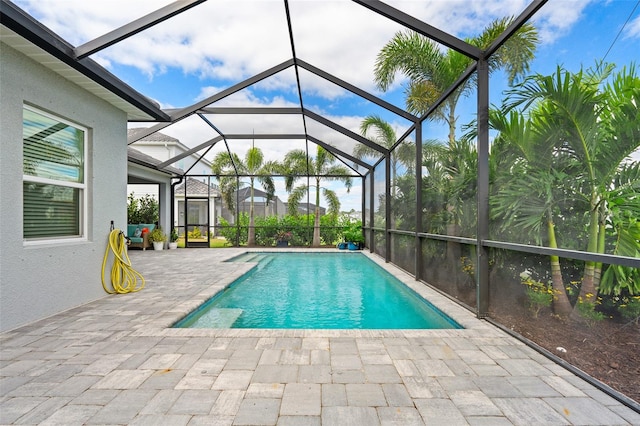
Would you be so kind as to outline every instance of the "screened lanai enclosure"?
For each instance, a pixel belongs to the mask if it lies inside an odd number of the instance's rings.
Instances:
[[[56,13],[29,1],[3,2],[3,24],[10,27],[46,25],[67,41],[44,39],[42,47],[83,72],[98,62],[125,82],[102,81],[125,98],[128,90],[140,91],[151,100],[145,117],[130,117],[128,146],[135,149],[154,135],[162,134],[178,140],[183,148],[152,166],[159,170],[172,170],[172,203],[170,223],[188,243],[224,235],[229,245],[275,246],[277,234],[287,232],[292,246],[336,246],[350,225],[361,226],[365,247],[484,317],[541,345],[545,353],[563,357],[596,377],[610,356],[626,359],[610,377],[597,377],[638,400],[639,385],[623,385],[622,376],[640,374],[638,317],[640,312],[640,75],[637,67],[640,24],[638,2],[500,1],[231,1],[201,0],[130,2],[113,11],[107,7],[55,4],[66,13]]]

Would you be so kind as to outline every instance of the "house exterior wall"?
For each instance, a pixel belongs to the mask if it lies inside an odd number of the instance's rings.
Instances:
[[[9,330],[106,296],[101,284],[101,267],[112,219],[117,227],[126,225],[127,144],[126,114],[4,44],[0,48],[0,130],[0,240],[0,331]],[[48,242],[36,245],[26,245],[23,240],[22,180],[23,168],[22,120],[24,103],[77,123],[88,128],[87,211],[88,234],[85,239],[74,242]]]

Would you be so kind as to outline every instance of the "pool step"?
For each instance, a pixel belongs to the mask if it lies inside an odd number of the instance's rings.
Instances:
[[[215,328],[231,328],[235,322],[243,312],[243,309],[237,308],[212,308],[208,314],[211,323],[215,324]]]
[[[257,266],[258,270],[260,270],[264,269],[267,265],[273,261],[273,257],[268,257],[264,255],[262,255],[262,257],[258,260],[254,260],[259,262]]]
[[[266,255],[259,253],[248,253],[237,259],[237,261],[246,262],[258,262],[263,259]]]

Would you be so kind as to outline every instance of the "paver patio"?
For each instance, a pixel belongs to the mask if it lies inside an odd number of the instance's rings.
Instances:
[[[133,266],[146,277],[146,286],[140,293],[113,295],[0,335],[0,424],[202,425],[496,425],[640,425],[640,414],[473,314],[375,256],[368,255],[465,327],[461,330],[309,330],[173,329],[168,327],[249,269],[253,264],[223,262],[247,249],[232,248],[219,250],[187,249],[157,252],[130,251]]]

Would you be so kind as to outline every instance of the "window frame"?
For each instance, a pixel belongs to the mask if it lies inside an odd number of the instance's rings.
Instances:
[[[80,193],[78,199],[78,209],[77,213],[79,235],[28,237],[24,237],[24,188],[22,191],[22,206],[23,242],[24,246],[40,245],[52,243],[77,242],[88,241],[88,197],[89,187],[87,182],[88,172],[89,130],[87,127],[27,104],[23,104],[23,147],[22,154],[24,158],[24,111],[26,110],[44,117],[72,127],[83,132],[82,149],[82,182],[76,182],[42,177],[26,174],[22,165],[23,174],[22,179],[22,184],[29,183],[43,184],[74,189],[78,189]]]

